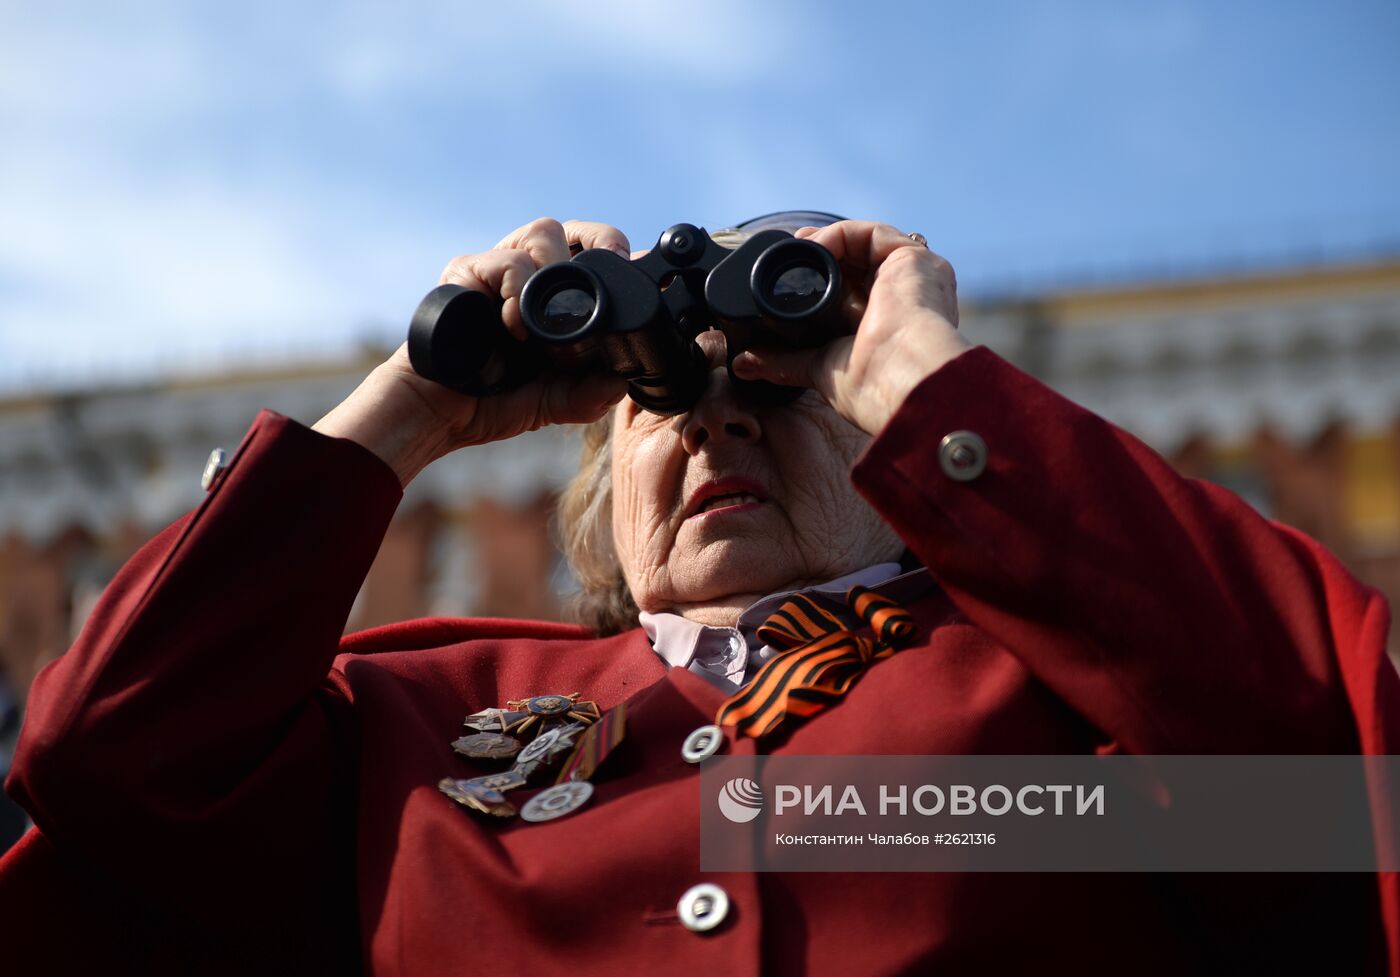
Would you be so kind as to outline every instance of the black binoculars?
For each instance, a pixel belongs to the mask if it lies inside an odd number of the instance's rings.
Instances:
[[[500,299],[454,285],[438,285],[418,306],[409,329],[408,350],[415,372],[461,393],[479,397],[511,392],[548,371],[575,374],[603,370],[627,379],[629,396],[642,408],[664,416],[682,413],[692,408],[705,389],[710,368],[695,336],[716,327],[726,335],[730,381],[739,397],[755,405],[782,405],[798,397],[803,389],[734,377],[732,366],[735,356],[754,346],[816,347],[852,331],[841,314],[841,281],[838,263],[827,249],[778,229],[758,231],[733,250],[716,243],[703,228],[679,223],[664,231],[653,250],[632,262],[607,249],[590,249],[539,269],[526,282],[519,303],[528,338],[519,341],[503,325]]]

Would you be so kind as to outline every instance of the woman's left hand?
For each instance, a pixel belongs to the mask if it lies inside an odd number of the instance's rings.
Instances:
[[[958,315],[955,278],[951,264],[905,233],[885,223],[843,221],[821,228],[801,228],[796,235],[825,246],[841,265],[844,278],[844,313],[859,326],[855,335],[842,337],[818,349],[797,350],[768,347],[743,353],[733,361],[736,375],[744,379],[762,379],[786,385],[813,387],[846,419],[871,435],[878,433],[914,387],[948,361],[973,346],[957,331]]]

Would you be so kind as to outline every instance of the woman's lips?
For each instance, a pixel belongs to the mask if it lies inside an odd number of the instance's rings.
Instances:
[[[763,486],[751,479],[739,477],[727,477],[702,484],[692,495],[685,509],[687,519],[711,516],[720,513],[733,513],[752,510],[766,503],[767,497]]]
[[[696,513],[690,519],[702,519],[716,516],[754,510],[766,504],[750,494],[743,497],[723,497],[712,500],[706,503],[707,507]]]

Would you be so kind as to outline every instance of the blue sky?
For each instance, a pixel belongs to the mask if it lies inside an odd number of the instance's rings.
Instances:
[[[1047,3],[729,2],[677,5],[624,0],[455,4],[87,3],[0,1],[0,391],[338,351],[361,338],[398,338],[414,306],[452,255],[488,248],[513,227],[539,215],[610,220],[642,246],[680,219],[715,227],[774,209],[808,206],[921,230],[956,265],[967,292],[1216,260],[1267,261],[1312,249],[1400,238],[1400,3]]]

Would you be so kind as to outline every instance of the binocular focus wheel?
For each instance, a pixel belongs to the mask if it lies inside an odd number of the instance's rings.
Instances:
[[[682,223],[668,228],[659,238],[657,248],[672,265],[682,268],[695,264],[704,254],[709,235],[694,225]]]

